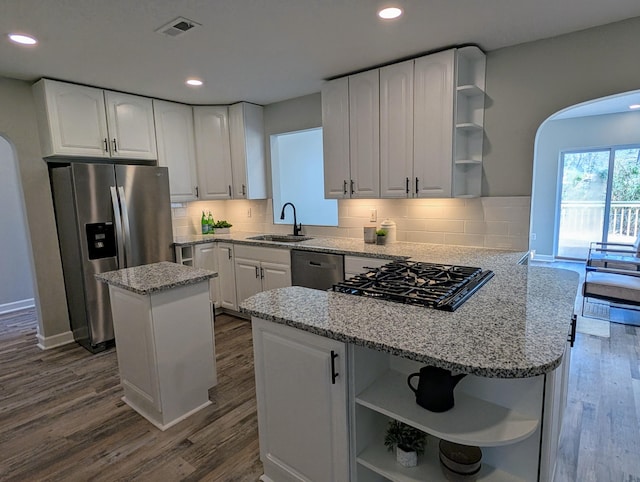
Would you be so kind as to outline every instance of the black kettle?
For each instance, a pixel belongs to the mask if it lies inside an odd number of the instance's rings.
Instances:
[[[458,383],[466,374],[452,376],[451,371],[433,366],[426,366],[421,368],[419,373],[410,374],[407,380],[408,385],[415,394],[417,404],[426,409],[433,412],[443,412],[451,409],[454,405],[454,401],[453,390]],[[419,377],[418,386],[416,390],[411,383],[411,379],[417,376]]]

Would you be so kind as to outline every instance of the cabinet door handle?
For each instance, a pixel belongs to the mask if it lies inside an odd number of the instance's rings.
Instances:
[[[232,196],[232,189],[230,184],[228,187],[229,194],[229,198],[233,197]]]
[[[418,177],[416,177],[415,186],[416,186],[415,191],[416,196],[419,192],[419,181]]]
[[[198,186],[195,186],[195,192],[196,198],[199,198],[199,190]]]
[[[255,268],[255,272],[256,278],[259,278],[259,267],[256,266]]]
[[[408,177],[406,177],[406,192],[408,196],[409,193],[409,183],[410,181]]]
[[[260,271],[260,278],[263,279],[264,279],[264,270],[261,266]]]
[[[354,180],[351,180],[350,183],[350,187],[351,195],[353,195],[355,191],[354,190],[354,184],[355,184]]]
[[[339,375],[340,374],[336,372],[335,367],[335,360],[338,356],[339,355],[332,350],[331,351],[331,366],[332,380],[332,384],[336,384],[336,379]]]
[[[109,148],[108,150],[108,139],[106,138],[104,138],[104,148],[105,152],[108,152]]]
[[[117,142],[116,138],[113,138],[113,150],[114,152],[118,152],[117,147]]]
[[[343,194],[346,195],[347,193],[347,182],[345,179],[343,182]]]
[[[231,260],[232,258],[231,250],[229,247],[228,252],[228,259]]]
[[[245,184],[242,184],[242,195],[245,196],[246,194],[246,188]]]
[[[570,342],[570,346],[573,348],[576,336],[577,314],[573,314],[571,320],[571,327],[567,342]]]

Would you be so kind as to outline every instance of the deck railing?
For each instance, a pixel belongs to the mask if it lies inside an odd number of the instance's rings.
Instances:
[[[572,237],[587,238],[594,240],[599,240],[602,232],[602,224],[604,216],[604,203],[590,202],[561,202],[561,221],[562,231],[567,234],[572,232]],[[621,239],[626,238],[633,239],[637,238],[640,224],[640,202],[619,202],[615,201],[611,203],[609,218],[609,238]]]

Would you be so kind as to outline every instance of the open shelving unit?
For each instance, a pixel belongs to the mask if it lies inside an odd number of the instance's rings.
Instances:
[[[438,443],[442,439],[465,445],[479,446],[483,453],[482,469],[475,480],[515,481],[536,480],[538,472],[544,381],[542,376],[528,379],[492,379],[469,375],[462,379],[454,391],[455,404],[452,409],[442,413],[431,412],[417,405],[414,394],[407,385],[408,375],[419,370],[423,364],[362,347],[354,347],[349,356],[353,363],[349,376],[351,380],[351,415],[352,479],[361,482],[379,482],[444,481],[448,480],[441,467],[438,455]],[[419,456],[418,467],[406,468],[396,462],[394,453],[388,451],[384,444],[385,431],[390,420],[398,420],[425,432],[428,437],[426,454]]]
[[[479,197],[481,193],[482,162],[484,133],[485,69],[485,54],[477,47],[470,46],[457,49],[456,54],[455,125],[454,132],[453,197]]]
[[[194,245],[184,245],[182,246],[176,246],[176,263],[181,264],[187,266],[194,266]]]

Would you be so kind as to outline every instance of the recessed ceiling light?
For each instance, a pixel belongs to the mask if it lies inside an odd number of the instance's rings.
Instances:
[[[8,36],[9,38],[12,42],[24,45],[33,45],[37,44],[37,40],[33,37],[27,35],[21,34],[9,34]]]
[[[394,19],[402,15],[403,12],[401,8],[395,7],[388,7],[382,9],[378,12],[378,16],[383,19]]]
[[[186,84],[190,85],[191,86],[199,86],[203,85],[203,81],[193,78],[191,78],[186,80]]]
[[[629,106],[630,109],[640,109],[640,104],[634,104]]]

